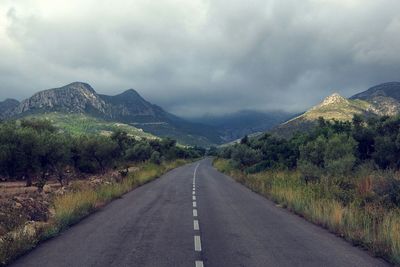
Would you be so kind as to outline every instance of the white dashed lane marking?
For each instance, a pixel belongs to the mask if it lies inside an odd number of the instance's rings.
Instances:
[[[199,231],[199,224],[198,220],[194,220],[194,229],[195,231]]]
[[[193,176],[193,189],[192,193],[193,209],[193,218],[194,216],[193,224],[193,228],[196,234],[200,230],[198,216],[197,208],[197,204],[196,199],[197,201],[196,192],[196,176],[197,170],[200,164],[197,164],[194,171]],[[194,249],[197,253],[202,251],[200,234],[199,236],[195,234],[194,237]],[[195,267],[204,267],[203,261],[199,260],[195,260]]]
[[[200,236],[196,235],[195,234],[194,239],[195,251],[200,252],[202,250],[201,245],[201,241]]]

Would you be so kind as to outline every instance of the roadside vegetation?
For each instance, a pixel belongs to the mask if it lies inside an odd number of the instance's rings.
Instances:
[[[220,149],[216,152],[218,157],[214,163],[218,169],[232,176],[248,187],[313,222],[320,225],[360,246],[367,248],[378,256],[385,258],[396,264],[400,263],[400,118],[392,117],[373,118],[365,119],[356,115],[351,122],[327,121],[320,118],[317,128],[308,133],[296,134],[290,139],[282,139],[267,134],[254,138],[243,138],[240,143]]]
[[[108,136],[96,135],[69,135],[54,127],[50,121],[44,120],[23,120],[0,124],[0,176],[2,184],[25,183],[27,192],[20,195],[0,197],[0,265],[4,265],[35,246],[41,241],[49,238],[75,223],[112,200],[121,196],[131,190],[160,176],[167,171],[177,167],[204,155],[205,151],[199,148],[178,146],[173,139],[139,139],[122,130],[118,129]],[[57,190],[51,190],[50,184],[54,187],[54,183],[58,183]]]

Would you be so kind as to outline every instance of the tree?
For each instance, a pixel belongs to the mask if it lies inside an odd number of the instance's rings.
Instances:
[[[300,146],[300,156],[297,164],[303,176],[303,179],[307,182],[316,180],[320,179],[321,175],[323,174],[324,162],[324,156],[326,143],[327,141],[325,137],[321,135],[316,139],[307,143],[304,145]]]
[[[150,158],[150,162],[151,162],[158,165],[161,164],[161,154],[157,151],[153,151]]]
[[[120,129],[115,130],[111,136],[111,139],[118,144],[119,149],[122,156],[126,155],[125,154],[125,152],[128,146],[132,145],[134,143],[134,139],[130,137],[129,136],[127,132]]]
[[[352,170],[354,166],[356,159],[354,155],[355,149],[357,144],[355,140],[351,137],[346,134],[335,134],[330,138],[329,138],[325,148],[324,157],[324,164],[328,175],[334,176],[338,175],[341,176],[348,175]]]
[[[133,146],[133,148],[128,149],[126,153],[126,159],[131,161],[135,161],[139,162],[140,161],[145,161],[149,159],[151,155],[152,151],[151,146],[146,142],[139,142]]]
[[[48,140],[50,150],[49,157],[48,162],[49,160],[49,165],[51,169],[57,176],[59,182],[63,187],[65,178],[65,170],[67,166],[71,163],[71,156],[72,158],[71,149],[72,144],[71,139],[67,136],[62,136],[51,134]]]
[[[13,123],[5,123],[0,125],[0,174],[7,177],[16,177],[17,175],[18,168],[17,153],[18,145],[16,133],[16,125]]]
[[[89,163],[94,161],[98,166],[99,169],[104,173],[107,167],[116,160],[119,156],[119,151],[118,144],[114,142],[111,138],[103,136],[93,136],[82,139],[80,143],[82,147],[81,149],[82,155],[80,160],[88,160]]]
[[[251,165],[255,164],[261,160],[262,156],[261,152],[259,150],[255,150],[245,145],[240,144],[236,146],[232,153],[232,159],[237,162],[240,166],[245,167],[251,166]]]
[[[241,139],[240,144],[247,145],[249,144],[249,139],[247,135],[246,135]]]
[[[51,132],[56,132],[56,128],[53,126],[51,121],[50,120],[32,119],[24,119],[20,121],[20,123],[22,128],[30,128],[34,130],[39,133],[40,132],[46,132],[44,131]]]
[[[39,162],[39,148],[40,150],[39,142],[39,138],[37,132],[31,128],[18,128],[15,135],[16,143],[17,145],[15,153],[16,153],[16,159],[18,163],[17,170],[26,180],[26,186],[32,186],[32,175],[36,174],[40,167]]]

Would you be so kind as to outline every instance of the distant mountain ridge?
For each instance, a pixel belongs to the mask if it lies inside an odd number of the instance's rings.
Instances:
[[[1,102],[0,103],[0,119],[4,119],[8,117],[12,116],[13,112],[18,106],[20,103],[20,102],[14,99],[7,99]]]
[[[243,136],[266,131],[294,116],[294,114],[281,111],[277,111],[265,112],[253,110],[242,110],[234,113],[219,115],[205,115],[201,117],[191,118],[196,122],[198,122],[215,127],[219,132],[222,139],[226,142],[230,142],[243,137]]]
[[[372,87],[365,91],[357,94],[349,98],[352,99],[358,99],[366,101],[372,104],[374,108],[376,113],[380,115],[387,115],[391,116],[396,115],[400,113],[400,82],[388,82],[390,83],[385,83]]]
[[[0,103],[0,109],[2,115],[1,119],[18,118],[34,114],[38,114],[54,112],[87,114],[98,118],[126,123],[139,127],[155,135],[163,137],[172,137],[185,144],[207,145],[212,144],[217,144],[222,142],[218,134],[210,128],[203,125],[188,122],[174,115],[167,112],[160,107],[149,102],[144,99],[135,90],[130,89],[118,95],[110,96],[98,94],[89,84],[81,82],[75,82],[62,87],[44,90],[34,94],[33,96],[21,102],[9,100]]]
[[[400,114],[400,82],[389,82],[372,87],[367,90],[348,98],[343,97],[336,93],[333,94],[327,97],[319,104],[313,107],[304,113],[283,123],[271,130],[271,133],[284,137],[289,137],[297,131],[307,131],[315,125],[319,117],[322,117],[327,120],[331,120],[350,121],[355,114],[366,116],[379,116],[386,115],[391,116]]]

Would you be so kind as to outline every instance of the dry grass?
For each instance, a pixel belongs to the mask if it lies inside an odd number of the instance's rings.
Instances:
[[[360,205],[358,197],[352,202],[345,206],[339,202],[332,196],[332,192],[338,189],[332,184],[322,182],[311,184],[307,184],[302,181],[298,172],[294,171],[268,171],[251,175],[247,175],[239,171],[232,168],[228,160],[218,159],[213,163],[216,168],[230,175],[249,188],[271,199],[282,206],[304,217],[308,220],[322,226],[356,244],[367,248],[378,256],[381,256],[396,264],[400,264],[400,209],[386,209],[381,206],[373,205]],[[356,188],[357,196],[368,196],[372,190],[372,180],[370,176],[359,180],[356,184]]]

